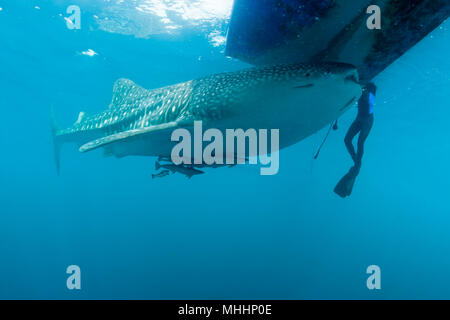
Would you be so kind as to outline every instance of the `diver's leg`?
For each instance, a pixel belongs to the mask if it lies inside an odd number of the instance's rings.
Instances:
[[[361,129],[357,145],[357,151],[355,165],[359,168],[361,167],[361,163],[364,152],[364,145],[373,125],[374,118],[372,115],[371,117],[362,121]]]
[[[356,153],[352,142],[353,138],[357,135],[360,130],[360,124],[358,120],[356,119],[349,128],[344,140],[347,149],[353,160],[354,161],[356,162]]]

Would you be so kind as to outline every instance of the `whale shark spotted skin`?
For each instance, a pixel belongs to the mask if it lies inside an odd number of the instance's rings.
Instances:
[[[194,121],[202,121],[203,129],[216,128],[220,130],[231,129],[280,129],[279,149],[293,144],[316,132],[337,118],[349,108],[361,96],[361,87],[358,83],[358,74],[356,68],[351,65],[339,63],[320,63],[318,64],[299,64],[271,66],[247,69],[235,72],[222,73],[161,88],[147,90],[126,79],[120,79],[115,82],[112,100],[108,109],[94,116],[88,116],[82,111],[77,120],[71,127],[60,130],[54,125],[53,130],[57,168],[59,173],[59,148],[65,142],[77,143],[82,153],[103,147],[105,155],[120,157],[132,155],[164,157],[170,157],[171,151],[175,144],[170,138],[172,131],[178,128],[192,130]]]

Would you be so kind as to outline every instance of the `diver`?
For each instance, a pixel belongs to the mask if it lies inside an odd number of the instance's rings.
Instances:
[[[334,191],[343,198],[351,194],[354,182],[361,168],[361,163],[364,152],[364,144],[372,128],[374,120],[374,107],[377,88],[374,83],[370,82],[363,88],[363,92],[358,102],[358,113],[356,118],[350,127],[345,137],[344,141],[347,149],[354,162],[354,166],[350,170],[338,183]],[[353,144],[353,140],[358,133],[359,133],[356,152]]]
[[[350,127],[344,139],[346,147],[358,169],[361,167],[361,162],[364,151],[364,143],[368,136],[373,125],[374,119],[373,115],[376,92],[377,88],[375,84],[371,82],[363,89],[363,93],[358,102],[358,113],[356,118]],[[359,133],[357,145],[357,151],[356,153],[352,142],[354,138]]]

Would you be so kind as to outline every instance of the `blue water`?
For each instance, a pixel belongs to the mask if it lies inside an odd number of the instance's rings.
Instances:
[[[59,12],[65,15],[66,1],[0,1],[0,223],[0,298],[55,299],[269,299],[369,299],[450,298],[450,204],[448,197],[450,186],[450,133],[448,129],[450,100],[450,22],[445,23],[376,78],[378,92],[374,127],[367,141],[363,166],[351,197],[343,200],[333,193],[334,185],[350,166],[351,161],[344,148],[343,137],[357,110],[351,110],[340,121],[340,130],[332,133],[317,161],[312,158],[327,129],[280,152],[280,173],[274,176],[260,176],[258,166],[242,166],[212,170],[205,175],[188,180],[180,175],[151,180],[155,159],[133,157],[121,159],[103,158],[101,151],[81,155],[71,144],[63,147],[61,176],[56,176],[49,125],[50,107],[54,107],[58,123],[68,126],[76,120],[79,111],[94,113],[104,110],[110,102],[114,80],[123,77],[128,78],[148,89],[189,80],[213,73],[243,69],[247,64],[224,57],[223,46],[212,45],[208,28],[190,27],[177,34],[158,33],[143,37],[101,30],[92,18],[107,3],[79,1],[85,17],[81,30],[69,30]],[[382,273],[381,290],[369,291],[366,286],[366,267],[379,264]],[[66,267],[73,264],[81,267],[82,290],[66,289]],[[91,57],[80,53],[88,49],[99,53]]]

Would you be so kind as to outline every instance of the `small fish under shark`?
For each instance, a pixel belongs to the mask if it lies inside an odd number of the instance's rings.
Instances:
[[[181,165],[176,165],[172,163],[166,164],[162,164],[161,165],[159,161],[155,161],[155,170],[158,170],[162,168],[164,169],[159,174],[153,175],[152,176],[153,178],[158,177],[162,177],[167,175],[171,172],[174,173],[178,172],[184,175],[189,179],[196,175],[204,174],[204,171],[201,171],[197,169],[193,166]]]
[[[151,156],[170,160],[171,151],[175,144],[171,139],[171,133],[178,128],[192,129],[195,121],[202,121],[203,129],[214,128],[224,131],[228,129],[270,129],[275,128],[280,130],[279,148],[281,149],[296,143],[321,129],[339,117],[358,100],[362,92],[357,70],[353,65],[332,62],[328,63],[280,65],[252,68],[234,72],[221,73],[161,88],[147,90],[126,79],[120,79],[115,82],[112,100],[107,110],[91,117],[81,111],[77,121],[69,128],[59,129],[52,120],[52,130],[58,175],[60,170],[59,148],[66,142],[78,144],[80,152],[88,152],[102,147],[105,155],[118,157],[133,156]],[[194,166],[184,166],[170,171],[182,173],[189,177],[198,174]]]

